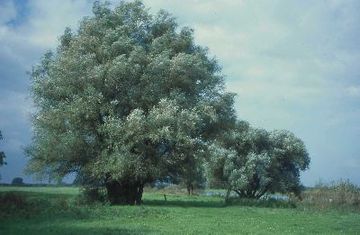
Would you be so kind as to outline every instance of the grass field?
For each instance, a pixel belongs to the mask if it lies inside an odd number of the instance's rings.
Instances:
[[[30,203],[23,206],[11,206],[0,205],[0,234],[112,234],[360,234],[360,214],[351,212],[341,212],[333,210],[325,211],[308,210],[297,208],[283,208],[253,207],[237,205],[225,206],[221,197],[202,196],[168,195],[166,203],[163,194],[155,192],[148,192],[144,194],[144,206],[81,205],[76,203],[79,189],[70,187],[0,187],[0,195],[7,194],[11,191],[17,191],[15,195],[23,195]],[[22,204],[21,200],[14,203]]]

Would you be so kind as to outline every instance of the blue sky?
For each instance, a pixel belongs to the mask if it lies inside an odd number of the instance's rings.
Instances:
[[[275,0],[271,1],[261,0],[256,1],[244,0],[215,0],[211,1],[189,0],[170,1],[166,0],[144,0],[145,5],[154,13],[163,7],[175,16],[181,26],[189,26],[195,29],[195,39],[198,44],[209,47],[211,55],[216,56],[226,76],[226,89],[237,94],[235,107],[239,118],[247,120],[255,126],[270,129],[287,129],[292,131],[305,142],[311,157],[310,169],[301,175],[304,185],[312,185],[321,179],[325,182],[342,178],[360,184],[360,42],[360,1],[354,0],[342,1],[338,0],[300,1]],[[31,114],[34,110],[29,95],[29,79],[26,74],[39,60],[46,50],[55,48],[59,37],[66,26],[76,28],[81,17],[91,14],[92,0],[60,0],[56,1],[38,0],[0,0],[0,128],[5,138],[0,144],[0,149],[6,152],[8,165],[0,168],[1,182],[9,182],[16,176],[24,177],[27,182],[31,182],[31,177],[25,176],[22,171],[26,163],[26,158],[23,153],[23,147],[29,144],[31,137]]]

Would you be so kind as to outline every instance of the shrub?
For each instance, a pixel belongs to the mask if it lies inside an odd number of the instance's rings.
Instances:
[[[15,217],[13,216],[20,217],[28,217],[33,215],[39,212],[40,210],[38,205],[40,204],[31,201],[30,202],[26,196],[20,193],[16,192],[8,192],[6,193],[0,194],[0,218]]]
[[[104,188],[92,187],[86,187],[85,189],[84,187],[81,193],[77,199],[78,204],[92,204],[97,202],[106,203],[108,202],[107,197],[106,191]]]
[[[8,192],[1,195],[0,196],[0,204],[2,208],[5,207],[13,206],[17,208],[23,208],[27,205],[27,201],[24,195],[18,193],[12,192]]]
[[[0,220],[10,218],[30,218],[36,215],[40,215],[48,217],[67,217],[80,219],[89,217],[88,208],[85,206],[80,206],[75,203],[71,200],[62,196],[50,198],[41,198],[30,196],[26,194],[18,192],[7,192],[5,193],[0,193]]]

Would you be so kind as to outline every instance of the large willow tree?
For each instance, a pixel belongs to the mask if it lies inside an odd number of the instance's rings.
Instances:
[[[34,68],[32,74],[32,92],[37,111],[33,116],[34,135],[32,143],[26,151],[30,159],[28,170],[37,174],[61,177],[74,172],[81,176],[83,185],[89,187],[106,187],[109,200],[113,203],[140,204],[144,184],[166,176],[188,174],[197,171],[195,162],[201,161],[206,141],[215,137],[220,131],[224,131],[234,123],[233,95],[224,92],[222,76],[217,62],[208,56],[206,49],[194,44],[192,29],[178,27],[173,17],[162,10],[156,15],[151,15],[140,1],[133,2],[122,2],[112,10],[105,4],[94,3],[93,16],[84,18],[76,32],[66,29],[55,52],[45,54],[40,64]]]

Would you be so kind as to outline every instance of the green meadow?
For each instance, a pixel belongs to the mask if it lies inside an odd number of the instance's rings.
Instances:
[[[279,203],[257,204],[251,205],[247,203],[234,203],[230,205],[224,205],[223,198],[216,196],[189,196],[182,194],[166,194],[166,202],[162,191],[148,191],[144,193],[143,199],[144,203],[140,206],[113,206],[105,204],[79,204],[79,189],[74,187],[0,187],[1,200],[0,211],[0,234],[360,234],[360,214],[355,212],[332,210],[313,210],[302,207],[294,207]]]

